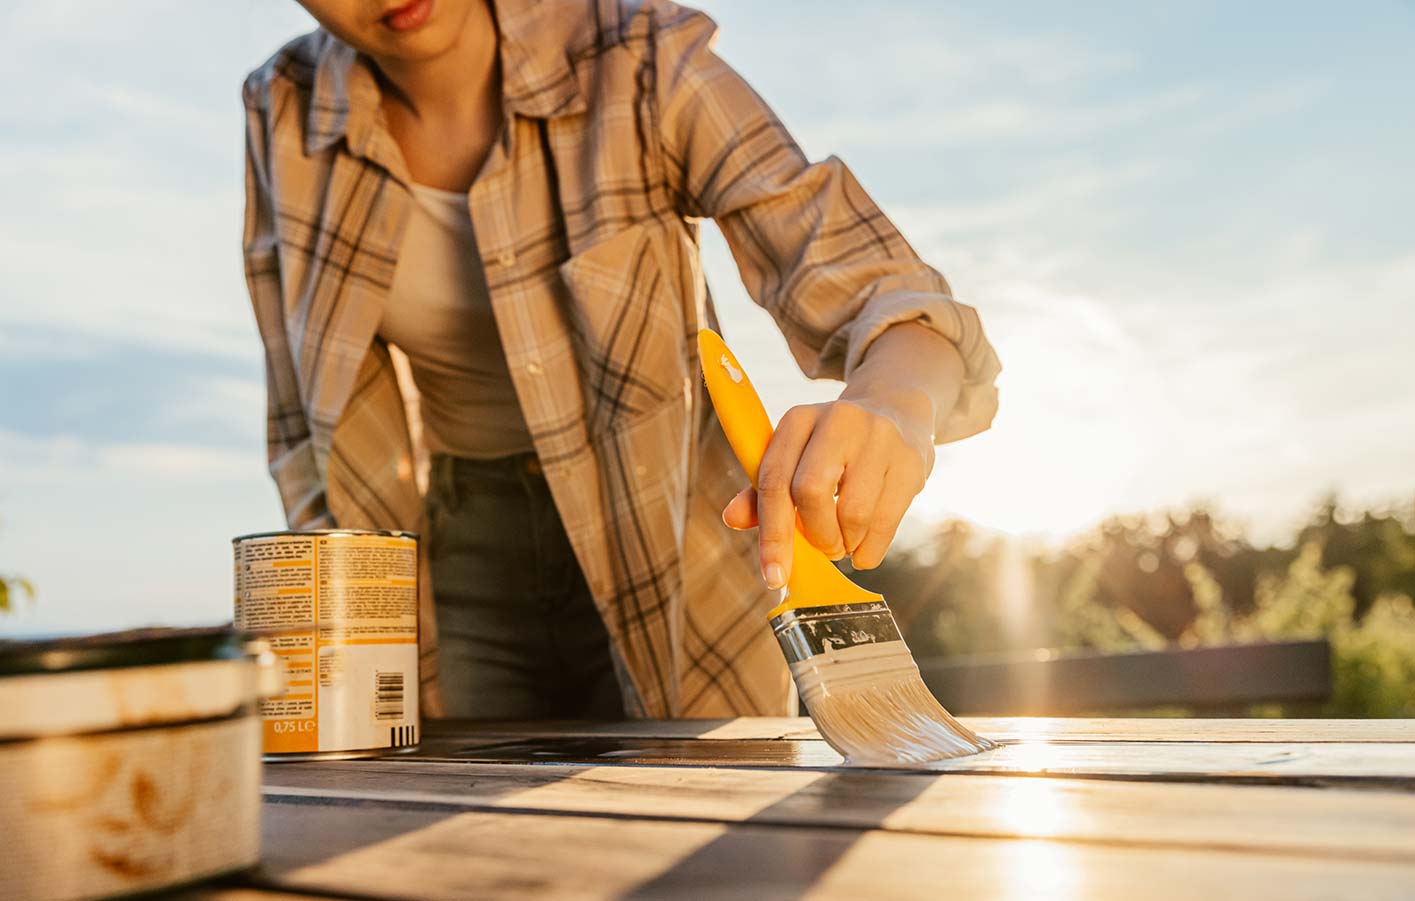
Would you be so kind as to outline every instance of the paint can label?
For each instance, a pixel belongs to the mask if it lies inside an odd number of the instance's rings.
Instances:
[[[266,754],[282,755],[393,749],[417,744],[419,727],[418,697],[417,538],[405,534],[343,531],[277,534],[239,539],[235,542],[235,626],[264,637],[286,664],[287,682],[284,693],[260,701]]]

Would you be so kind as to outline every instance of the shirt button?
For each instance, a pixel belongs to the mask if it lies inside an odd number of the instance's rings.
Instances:
[[[646,466],[641,464],[635,466],[635,474],[641,477],[647,474],[648,470]]]
[[[514,264],[516,260],[516,256],[514,251],[507,250],[499,254],[497,258],[498,264],[504,267],[508,267]]]
[[[542,373],[542,367],[537,361],[531,361],[525,367],[527,372],[533,375],[538,375]]]

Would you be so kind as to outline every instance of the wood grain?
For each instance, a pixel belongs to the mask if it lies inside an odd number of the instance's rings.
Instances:
[[[1316,744],[1240,742],[1227,743],[1114,741],[1108,742],[1027,741],[1011,741],[996,749],[968,757],[900,768],[915,771],[1011,775],[1048,775],[1092,778],[1305,784],[1372,783],[1397,788],[1415,783],[1415,748],[1406,743],[1324,743]],[[649,766],[707,766],[830,769],[843,766],[842,758],[823,741],[699,740],[609,737],[502,740],[481,736],[466,740],[430,739],[418,755],[405,760],[436,759],[489,763],[600,764],[616,763]]]
[[[1415,794],[1341,790],[1165,784],[978,776],[966,778],[908,773],[785,771],[604,766],[556,767],[367,761],[286,766],[268,769],[266,796],[273,799],[371,800],[464,810],[549,812],[611,817],[867,829],[925,834],[1009,838],[1051,838],[1071,842],[1267,851],[1415,862]]]
[[[291,803],[292,799],[271,799],[266,806],[266,865],[253,879],[264,888],[373,898],[461,899],[471,897],[534,898],[850,898],[878,897],[1103,898],[1280,897],[1287,899],[1346,897],[1357,891],[1362,898],[1408,898],[1415,883],[1415,866],[1408,863],[1174,848],[1140,848],[910,834],[875,830],[780,828],[752,823],[731,824],[430,810],[368,802]]]
[[[230,883],[188,893],[195,901],[304,901],[308,898],[819,898],[983,896],[1009,898],[1415,897],[1415,723],[1390,721],[1144,720],[974,718],[969,725],[1006,742],[997,750],[923,771],[846,769],[804,718],[611,724],[432,724],[421,757],[287,764],[265,768],[264,865],[241,886]]]
[[[1415,720],[1207,718],[1085,718],[963,717],[962,721],[974,729],[1001,740],[1201,742],[1206,743],[1240,742],[1360,743],[1365,742],[1415,742]]]
[[[1062,741],[1264,742],[1285,741],[1309,743],[1344,742],[1415,742],[1415,720],[1220,719],[1037,717],[960,717],[961,721],[976,731],[999,740],[1024,739]],[[484,724],[447,720],[426,723],[429,738],[580,736],[608,736],[654,738],[697,738],[711,740],[809,740],[821,738],[810,720],[804,717],[765,717],[710,720],[641,720],[610,723],[565,722]]]

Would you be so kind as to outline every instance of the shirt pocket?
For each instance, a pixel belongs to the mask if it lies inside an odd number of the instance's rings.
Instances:
[[[670,401],[680,401],[691,391],[689,341],[690,319],[678,286],[683,275],[673,268],[663,247],[664,229],[656,224],[637,223],[573,255],[559,269],[570,296],[570,322],[586,398],[586,418],[591,434],[602,434],[661,408]]]

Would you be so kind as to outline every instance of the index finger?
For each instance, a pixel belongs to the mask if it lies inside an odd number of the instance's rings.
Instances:
[[[791,558],[795,518],[795,509],[791,491],[793,479],[802,453],[813,431],[814,417],[807,408],[793,408],[783,416],[765,451],[758,471],[757,488],[757,505],[761,570],[767,586],[775,590],[784,587],[791,571]]]

